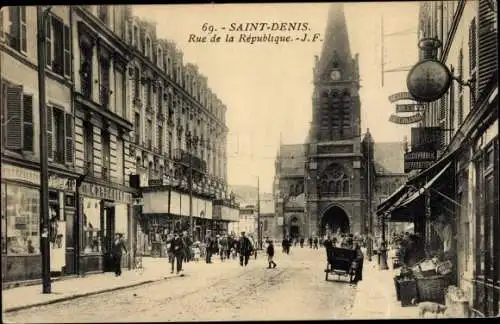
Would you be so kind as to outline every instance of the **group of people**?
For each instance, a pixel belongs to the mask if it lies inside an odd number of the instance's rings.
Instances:
[[[232,259],[236,259],[239,254],[240,266],[247,266],[250,258],[252,254],[256,255],[257,250],[253,239],[242,232],[240,237],[235,237],[232,235],[214,235],[212,231],[208,231],[203,241],[203,243],[199,241],[194,242],[186,232],[168,234],[165,239],[167,255],[171,266],[171,273],[174,273],[174,264],[177,275],[183,271],[183,262],[198,261],[203,257],[207,264],[211,264],[214,255],[219,256],[221,261]]]

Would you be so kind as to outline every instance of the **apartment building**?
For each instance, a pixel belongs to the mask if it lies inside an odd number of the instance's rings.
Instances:
[[[183,62],[183,54],[173,42],[158,37],[155,24],[133,14],[131,6],[126,9],[126,40],[132,56],[128,71],[130,92],[128,96],[129,109],[132,115],[134,128],[131,150],[136,166],[143,201],[138,232],[138,248],[142,254],[154,253],[161,245],[161,237],[169,232],[189,230],[192,224],[194,239],[202,239],[206,231],[214,226],[213,217],[213,200],[228,200],[227,185],[227,151],[226,146],[228,129],[225,123],[226,107],[212,91],[208,85],[207,77],[203,76],[196,65]]]

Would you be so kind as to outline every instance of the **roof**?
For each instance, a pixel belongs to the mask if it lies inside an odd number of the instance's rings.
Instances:
[[[306,148],[305,144],[294,144],[290,145],[280,145],[279,159],[281,167],[280,168],[280,177],[300,176],[304,176],[306,158],[305,156]]]
[[[341,3],[333,3],[330,7],[328,13],[328,17],[320,60],[319,63],[319,73],[325,73],[330,68],[330,64],[337,58],[340,62],[349,62],[352,60],[349,41],[346,21],[344,11],[344,5]]]
[[[375,142],[374,145],[374,152],[375,168],[378,173],[404,173],[404,150],[402,142],[383,142],[379,143]]]

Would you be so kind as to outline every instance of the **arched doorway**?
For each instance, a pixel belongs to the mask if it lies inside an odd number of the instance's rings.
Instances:
[[[321,225],[320,229],[321,235],[325,235],[328,229],[330,233],[336,233],[339,231],[342,233],[349,233],[350,229],[349,219],[347,213],[340,207],[336,206],[332,206],[326,210],[323,214],[321,221]]]
[[[300,234],[300,232],[299,221],[297,217],[293,217],[291,220],[290,225],[290,238],[294,239],[295,238],[299,238]]]

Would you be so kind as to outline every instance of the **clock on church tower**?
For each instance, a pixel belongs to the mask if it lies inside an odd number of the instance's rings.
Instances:
[[[330,74],[330,78],[334,81],[336,81],[340,80],[342,76],[340,71],[339,69],[336,69],[332,70]]]

